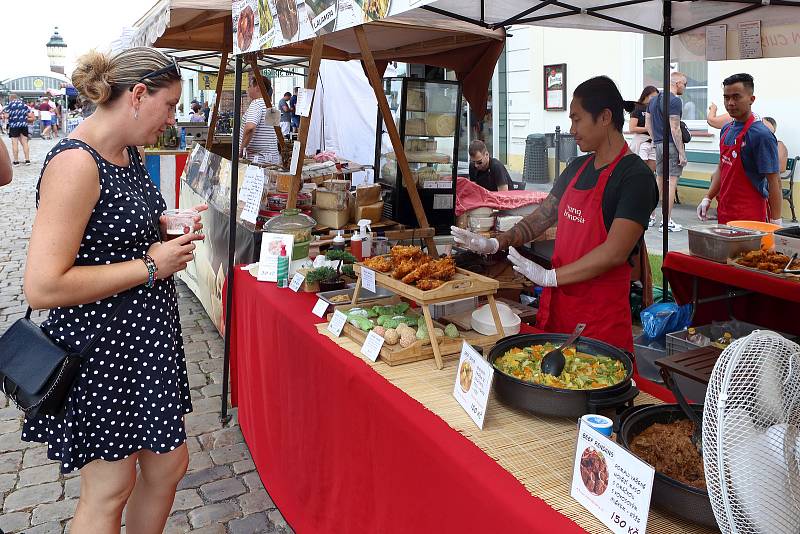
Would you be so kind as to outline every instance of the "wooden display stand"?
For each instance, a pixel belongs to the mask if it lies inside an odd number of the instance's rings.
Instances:
[[[435,326],[431,316],[429,305],[472,297],[486,296],[498,334],[495,340],[505,336],[504,330],[501,323],[494,296],[499,288],[499,283],[495,280],[458,268],[454,278],[435,289],[424,291],[395,279],[391,276],[384,273],[375,272],[375,284],[388,289],[400,296],[417,303],[421,309],[429,332],[433,332]],[[443,369],[442,348],[433,336],[431,343],[434,358],[438,369]],[[351,304],[357,304],[362,283],[361,270],[363,265],[355,264],[354,270],[358,276]]]

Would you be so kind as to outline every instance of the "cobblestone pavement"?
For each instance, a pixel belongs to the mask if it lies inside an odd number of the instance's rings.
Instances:
[[[173,509],[165,530],[168,534],[189,532],[242,534],[264,532],[293,533],[262,486],[236,420],[236,409],[231,410],[233,420],[223,428],[218,419],[221,397],[223,341],[198,301],[183,284],[179,284],[179,303],[194,412],[185,418],[190,456],[189,471],[178,488]],[[80,483],[79,474],[60,475],[58,464],[46,458],[46,445],[23,442],[19,439],[23,415],[0,394],[0,528],[4,533],[59,534],[68,532],[79,494]],[[0,335],[26,311],[22,293],[22,283],[27,245],[35,209],[35,186],[45,154],[55,141],[31,140],[32,166],[15,167],[13,183],[0,189]],[[10,140],[4,136],[1,140],[10,148]]]

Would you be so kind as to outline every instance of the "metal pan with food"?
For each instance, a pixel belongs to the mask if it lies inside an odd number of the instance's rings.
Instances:
[[[700,525],[718,528],[705,485],[702,458],[691,441],[691,422],[678,404],[636,406],[620,414],[617,442],[656,468],[652,493],[651,503],[657,508]],[[703,405],[691,405],[698,415],[702,415]]]
[[[499,399],[512,407],[524,409],[537,414],[575,418],[604,409],[613,409],[630,404],[640,391],[632,383],[633,364],[631,356],[623,351],[600,341],[584,337],[578,338],[573,347],[563,350],[567,361],[564,370],[558,377],[544,376],[537,367],[543,356],[569,338],[567,334],[544,333],[515,335],[500,340],[490,351],[488,359],[495,369],[494,387]]]

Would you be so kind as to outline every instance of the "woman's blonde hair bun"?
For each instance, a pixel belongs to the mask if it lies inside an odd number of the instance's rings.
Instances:
[[[96,105],[103,104],[111,98],[113,80],[111,79],[112,59],[106,54],[93,50],[78,58],[77,65],[72,74],[72,82],[77,91]]]

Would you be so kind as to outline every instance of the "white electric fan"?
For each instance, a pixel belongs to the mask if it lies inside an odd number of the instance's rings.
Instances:
[[[721,355],[712,372],[705,400],[702,430],[703,456],[708,493],[719,528],[723,534],[800,534],[800,346],[773,331],[757,331],[732,343]]]

